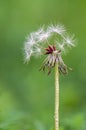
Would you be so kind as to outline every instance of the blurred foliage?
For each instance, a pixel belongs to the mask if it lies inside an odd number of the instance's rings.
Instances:
[[[38,71],[43,59],[38,59],[32,58],[29,64],[24,64],[24,60],[23,49],[25,38],[29,32],[34,31],[42,25],[47,25],[50,23],[56,23],[60,22],[65,25],[70,32],[74,32],[76,36],[78,43],[77,47],[72,49],[69,53],[63,57],[66,63],[73,68],[73,72],[71,72],[66,76],[60,76],[60,130],[86,130],[86,124],[85,126],[86,118],[86,100],[85,102],[86,96],[86,59],[85,61],[86,53],[86,14],[85,16],[86,10],[86,1],[76,0],[64,0],[66,1],[60,0],[0,0],[0,63],[0,121],[0,130],[46,130],[51,129],[49,130],[54,130],[54,72],[49,76],[43,73]]]

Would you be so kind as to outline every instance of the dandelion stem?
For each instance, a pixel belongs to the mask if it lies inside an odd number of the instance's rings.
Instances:
[[[58,63],[56,63],[55,68],[55,130],[59,130],[59,74],[58,67]]]

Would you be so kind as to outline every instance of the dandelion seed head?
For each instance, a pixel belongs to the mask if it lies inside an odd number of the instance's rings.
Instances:
[[[67,34],[66,30],[64,26],[59,24],[60,25],[55,25],[51,24],[53,25],[49,25],[47,29],[46,29],[43,27],[34,32],[30,33],[30,34],[27,38],[26,42],[25,43],[24,49],[26,58],[24,59],[29,60],[30,60],[31,55],[32,56],[36,56],[37,54],[37,57],[41,55],[44,55],[45,46],[49,47],[47,48],[47,52],[45,53],[50,54],[52,53],[50,52],[54,52],[54,56],[57,54],[57,50],[61,50],[61,52],[65,52],[65,50],[67,46],[70,47],[74,47],[75,45],[74,34],[73,36],[67,35]],[[55,59],[55,56],[53,59],[53,56],[51,61],[54,62],[55,60],[57,61],[57,59]],[[52,44],[51,42],[50,38],[51,40],[52,38],[53,38]],[[56,34],[57,34],[56,36],[55,34]],[[54,34],[55,36],[54,38]],[[55,42],[55,46],[54,45]],[[56,46],[56,48],[54,47]],[[49,63],[51,63],[50,61]]]

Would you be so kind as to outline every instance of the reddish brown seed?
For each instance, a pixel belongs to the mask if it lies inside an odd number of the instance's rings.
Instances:
[[[53,51],[53,46],[51,46],[49,44],[48,48],[51,50],[49,51]]]
[[[53,46],[49,45],[48,48],[45,49],[46,51],[45,55],[46,54],[52,54],[54,50],[55,52],[56,49],[54,45]]]
[[[53,44],[53,49],[55,52],[56,48]]]

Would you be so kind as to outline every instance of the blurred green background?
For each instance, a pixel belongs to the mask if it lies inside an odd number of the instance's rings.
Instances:
[[[24,64],[24,60],[23,49],[25,38],[30,32],[37,29],[44,24],[47,25],[50,23],[57,23],[59,22],[63,24],[67,27],[68,31],[75,34],[78,41],[77,47],[71,50],[63,57],[66,64],[73,68],[73,72],[71,72],[66,76],[61,75],[60,78],[60,130],[86,130],[86,1],[84,0],[25,0],[0,0],[0,130],[54,130],[54,72],[49,76],[41,72],[39,72],[39,68],[42,62],[42,59],[38,59],[32,58],[28,64]]]

